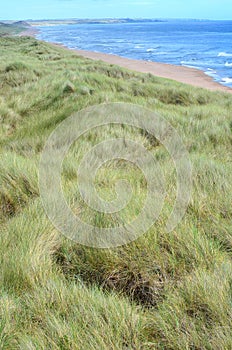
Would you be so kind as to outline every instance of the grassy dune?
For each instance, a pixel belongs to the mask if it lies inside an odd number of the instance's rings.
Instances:
[[[1,288],[0,311],[0,349],[89,350],[164,349],[169,350],[232,349],[232,209],[231,204],[232,182],[232,116],[232,95],[215,92],[210,92],[144,74],[139,74],[106,64],[77,57],[75,53],[25,37],[21,38],[1,38],[0,85],[0,216],[1,234],[0,255],[1,263],[0,284]],[[102,196],[114,196],[114,183],[119,178],[128,177],[135,192],[131,202],[122,217],[102,215],[87,208],[81,201],[76,191],[76,167],[83,154],[100,140],[125,135],[139,142],[149,149],[160,162],[168,185],[165,205],[158,221],[146,234],[135,242],[119,248],[106,250],[86,248],[70,241],[56,231],[47,218],[40,201],[38,185],[38,167],[41,151],[48,136],[60,122],[73,113],[88,106],[114,101],[124,101],[141,105],[157,112],[165,118],[178,130],[189,152],[193,168],[193,189],[191,201],[185,217],[175,230],[167,235],[165,228],[165,222],[172,209],[175,198],[176,176],[172,162],[166,150],[146,133],[134,129],[111,126],[100,128],[86,135],[72,147],[64,163],[62,182],[67,200],[75,211],[81,212],[84,219],[101,227],[117,225],[123,217],[132,218],[139,208],[146,190],[146,184],[141,173],[131,165],[113,161],[99,171],[96,184]]]
[[[12,24],[8,24],[0,22],[0,37],[12,35],[16,35],[23,31],[27,29],[26,26],[22,26],[24,25],[19,22],[17,25],[17,22]]]

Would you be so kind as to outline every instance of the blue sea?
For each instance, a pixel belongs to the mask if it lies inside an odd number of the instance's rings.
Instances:
[[[157,62],[161,62],[184,66],[193,67],[202,70],[216,81],[226,86],[232,87],[232,21],[178,20],[165,20],[158,22],[144,22],[100,24],[95,23],[48,26],[43,26],[39,27],[40,33],[36,36],[42,40],[60,43],[72,49],[80,49],[118,55],[129,58]]]

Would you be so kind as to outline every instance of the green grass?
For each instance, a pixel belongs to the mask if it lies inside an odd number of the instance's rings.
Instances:
[[[0,71],[0,222],[1,226],[0,247],[1,272],[0,277],[1,294],[0,305],[0,349],[54,349],[71,350],[112,349],[219,350],[232,349],[232,209],[231,205],[232,179],[231,151],[232,147],[232,95],[219,92],[210,92],[156,77],[149,74],[139,74],[100,62],[96,62],[79,57],[75,53],[28,38],[4,38],[0,39],[1,52]],[[166,150],[147,132],[119,126],[108,126],[97,129],[85,135],[73,145],[63,164],[62,182],[66,198],[75,212],[79,213],[85,221],[101,227],[115,226],[123,219],[130,219],[138,212],[146,192],[146,182],[138,169],[123,162],[113,162],[100,169],[95,184],[103,198],[114,198],[114,182],[121,177],[129,179],[135,192],[127,209],[116,215],[101,215],[87,207],[81,200],[76,188],[77,174],[77,164],[88,149],[102,140],[124,135],[146,146],[160,162],[167,182],[167,194],[162,214],[154,226],[142,237],[133,243],[114,249],[96,249],[84,247],[68,240],[54,228],[47,218],[40,201],[38,183],[38,166],[42,149],[47,138],[58,124],[73,113],[91,105],[117,101],[131,102],[158,112],[178,130],[189,152],[193,168],[193,190],[190,205],[184,218],[174,231],[166,234],[165,223],[175,201],[176,181],[175,170]]]
[[[19,34],[19,33],[24,31],[26,28],[21,25],[14,24],[10,24],[2,23],[0,21],[0,37],[15,35]]]

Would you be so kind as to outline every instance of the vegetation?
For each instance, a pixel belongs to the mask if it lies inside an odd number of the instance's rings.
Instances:
[[[231,204],[232,178],[231,148],[232,144],[232,95],[220,92],[211,92],[155,77],[149,74],[139,74],[100,62],[96,62],[79,57],[73,52],[29,38],[8,38],[0,38],[2,58],[0,62],[0,153],[0,213],[1,235],[0,253],[1,265],[0,284],[1,288],[0,311],[0,348],[4,349],[121,350],[131,349],[186,350],[219,350],[232,348],[232,210]],[[75,112],[88,106],[111,101],[125,101],[148,107],[163,116],[178,130],[189,152],[193,166],[193,191],[190,205],[183,220],[173,232],[166,234],[165,223],[175,200],[176,181],[175,170],[168,154],[160,144],[151,139],[150,135],[138,130],[116,126],[99,128],[84,136],[74,144],[64,162],[62,180],[66,198],[75,211],[81,212],[85,220],[103,227],[116,224],[122,217],[102,215],[89,209],[80,201],[76,186],[77,177],[76,173],[77,163],[85,152],[98,142],[116,135],[124,135],[136,140],[148,148],[160,162],[168,185],[165,203],[162,214],[154,226],[142,237],[133,243],[114,249],[96,249],[84,247],[68,240],[52,226],[45,214],[39,197],[38,180],[38,165],[42,148],[48,136],[60,122]],[[95,183],[103,197],[113,196],[114,183],[119,178],[127,176],[136,192],[123,217],[131,218],[135,214],[146,191],[146,184],[142,174],[131,165],[112,161],[108,166],[100,169]]]
[[[25,22],[24,22],[18,21],[20,22],[10,23],[12,24],[6,23],[4,23],[0,22],[0,37],[4,36],[15,35],[20,33],[26,29],[29,25]]]

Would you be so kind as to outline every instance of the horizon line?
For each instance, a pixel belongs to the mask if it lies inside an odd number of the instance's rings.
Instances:
[[[232,19],[219,19],[201,18],[181,17],[182,18],[174,17],[112,17],[92,18],[85,17],[81,18],[75,18],[72,17],[68,18],[39,18],[35,19],[31,18],[24,19],[26,18],[14,19],[1,19],[0,17],[0,21],[6,21],[10,22],[17,21],[49,21],[70,20],[93,20],[91,21],[98,20],[184,20],[205,21],[232,21]]]

